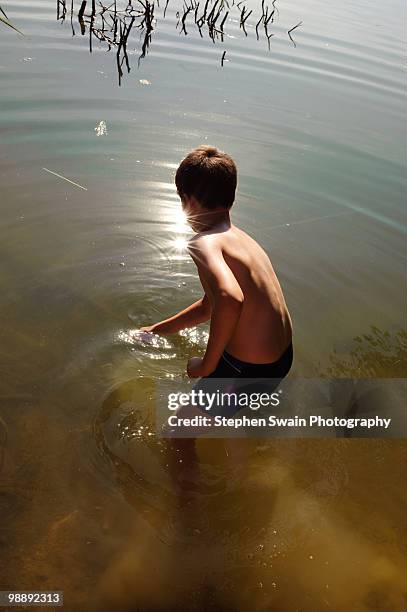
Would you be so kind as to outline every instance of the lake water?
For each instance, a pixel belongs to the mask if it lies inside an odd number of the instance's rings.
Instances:
[[[158,22],[147,57],[137,66],[138,53],[130,53],[131,69],[119,88],[115,53],[94,42],[92,55],[77,23],[57,22],[55,1],[4,0],[1,4],[24,37],[0,24],[1,346],[2,361],[0,401],[0,543],[2,554],[0,588],[65,590],[65,610],[269,610],[284,611],[406,610],[405,495],[400,486],[405,476],[406,447],[404,441],[366,440],[279,440],[246,441],[243,460],[230,461],[225,440],[200,441],[198,448],[205,488],[180,508],[168,474],[162,442],[153,435],[154,381],[184,373],[187,357],[201,352],[205,344],[205,327],[151,344],[136,342],[131,331],[176,312],[201,296],[195,268],[182,247],[188,235],[173,183],[174,171],[187,150],[206,142],[231,153],[239,168],[239,191],[232,218],[267,248],[280,278],[294,322],[296,356],[292,376],[405,377],[407,369],[406,312],[407,71],[406,4],[400,0],[363,2],[281,1],[268,51],[265,39],[257,41],[251,19],[247,39],[235,21],[228,21],[225,42],[214,44],[187,24],[187,38],[176,29],[176,5],[169,5],[165,21],[157,7]],[[295,48],[286,31],[301,21],[294,33]],[[249,0],[256,15],[260,4]]]

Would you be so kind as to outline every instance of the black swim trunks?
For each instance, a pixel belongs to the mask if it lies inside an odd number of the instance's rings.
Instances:
[[[212,393],[216,391],[231,393],[272,393],[290,371],[293,360],[293,347],[291,343],[280,358],[276,361],[271,363],[257,364],[242,361],[224,351],[215,370],[209,375],[200,379],[194,386],[194,390]],[[212,406],[211,415],[234,416],[241,408],[237,405],[221,406]],[[252,382],[246,379],[257,379]]]
[[[275,362],[263,364],[255,364],[242,361],[224,351],[220,359],[216,368],[207,378],[235,378],[282,379],[289,373],[293,360],[293,347],[291,342],[281,357]]]

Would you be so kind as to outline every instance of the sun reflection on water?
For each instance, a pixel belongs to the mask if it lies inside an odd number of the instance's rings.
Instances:
[[[179,205],[173,212],[173,226],[172,228],[175,233],[179,234],[183,234],[188,233],[191,231],[187,221],[187,216]]]
[[[187,218],[181,206],[177,206],[171,213],[171,222],[170,231],[174,232],[175,236],[170,239],[169,247],[171,251],[171,260],[182,260],[186,258],[187,255],[188,235],[192,232],[187,222]]]
[[[138,329],[124,331],[124,330],[118,332],[116,338],[119,343],[134,345],[134,346],[149,347],[161,349],[169,349],[173,348],[169,341],[164,337],[153,333],[142,331]]]
[[[172,245],[175,250],[179,252],[186,251],[188,242],[186,238],[179,236],[178,236],[173,240]]]

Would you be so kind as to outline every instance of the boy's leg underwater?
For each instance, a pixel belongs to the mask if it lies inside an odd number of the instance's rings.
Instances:
[[[188,494],[193,492],[197,487],[199,476],[199,468],[198,459],[196,451],[196,442],[195,438],[165,438],[165,450],[168,468],[177,493],[181,500],[188,498]]]
[[[168,469],[178,495],[183,498],[196,489],[199,478],[199,472],[198,457],[196,451],[196,439],[192,437],[182,437],[172,436],[169,427],[165,433],[165,453]],[[179,408],[176,413],[177,417],[182,418],[190,418],[195,411],[191,405]]]

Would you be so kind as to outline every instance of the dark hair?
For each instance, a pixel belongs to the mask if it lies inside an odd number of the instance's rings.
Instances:
[[[176,172],[175,181],[179,196],[194,196],[201,205],[209,209],[221,207],[229,209],[234,202],[237,183],[237,171],[235,163],[230,156],[214,147],[208,146],[200,146],[189,153],[180,164]]]

